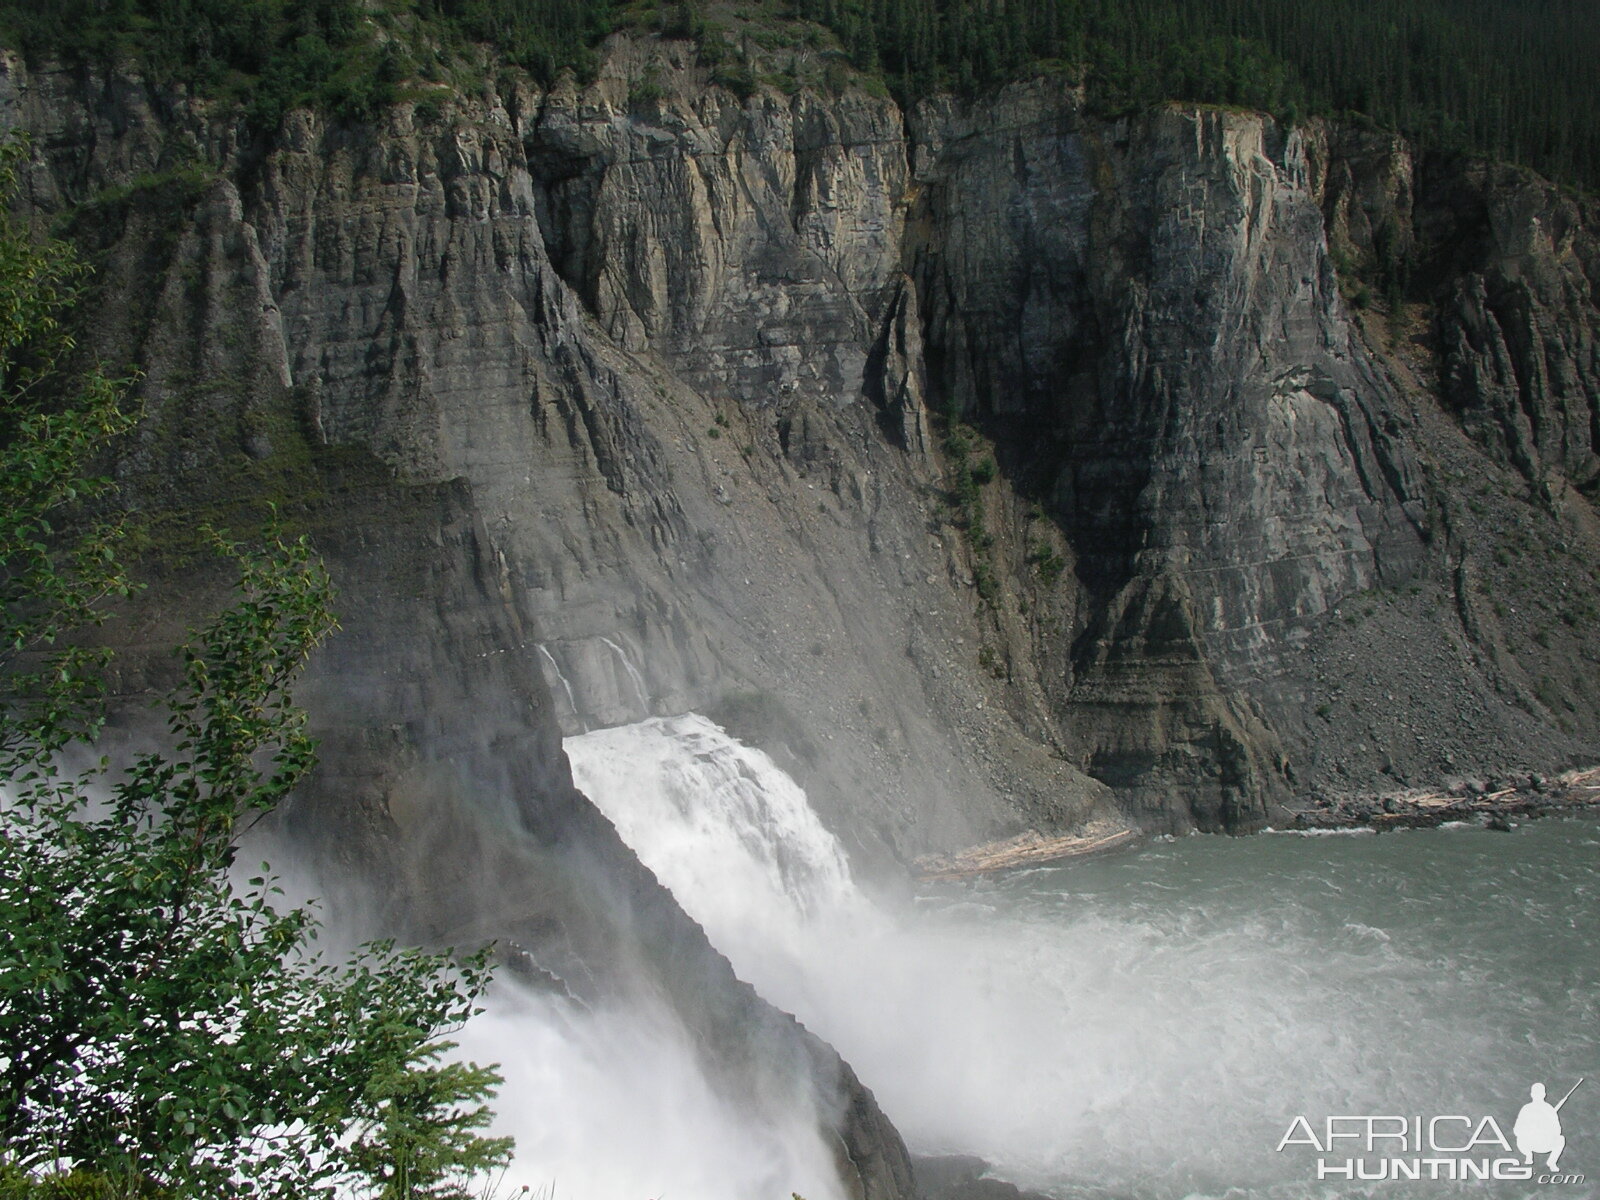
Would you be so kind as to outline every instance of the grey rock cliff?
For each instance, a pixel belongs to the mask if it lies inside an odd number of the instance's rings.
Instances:
[[[1239,828],[1258,824],[1289,791],[1275,738],[1243,684],[1278,672],[1280,647],[1304,635],[1341,595],[1410,579],[1423,556],[1423,510],[1416,466],[1393,432],[1400,399],[1345,320],[1310,181],[1304,139],[1255,116],[1170,108],[1132,126],[1097,127],[1043,88],[1017,88],[972,113],[923,112],[928,229],[924,248],[930,353],[939,357],[948,404],[985,421],[1067,534],[1084,594],[1068,678],[1049,681],[1095,777],[1114,783],[1138,806],[1144,823]]]
[[[1527,172],[1514,169],[1440,164],[1438,171],[1425,174],[1431,217],[1424,246],[1446,277],[1437,321],[1444,392],[1476,439],[1536,483],[1551,475],[1562,477],[1592,499],[1600,476],[1595,423],[1600,416],[1600,370],[1596,338],[1596,285],[1600,280],[1600,249],[1593,205],[1581,203]]]
[[[501,109],[489,105],[468,129],[418,136],[401,117],[383,134],[351,137],[301,119],[288,126],[281,151],[251,172],[171,176],[161,155],[209,139],[234,145],[201,111],[97,94],[69,75],[24,76],[13,65],[9,103],[37,133],[34,203],[56,213],[72,179],[92,201],[71,219],[102,260],[100,309],[86,331],[106,356],[142,363],[147,419],[119,463],[125,500],[151,516],[153,589],[119,628],[135,630],[114,680],[136,728],[143,697],[171,683],[164,650],[222,597],[215,571],[193,556],[196,514],[248,526],[262,518],[261,499],[280,501],[329,562],[343,628],[315,658],[301,692],[322,744],[320,772],[282,813],[283,832],[312,848],[327,879],[358,875],[378,900],[380,930],[458,946],[494,939],[532,974],[584,1002],[635,995],[670,1005],[715,1082],[753,1118],[783,1119],[807,1097],[836,1153],[845,1193],[872,1200],[910,1196],[910,1168],[900,1138],[845,1062],[748,988],[570,780],[555,704],[543,677],[533,560],[515,560],[497,532],[537,471],[560,470],[574,494],[557,496],[568,527],[516,510],[563,551],[590,548],[615,570],[620,531],[639,523],[626,551],[680,568],[673,544],[693,538],[661,478],[653,447],[572,295],[547,267],[523,172],[495,173],[497,155],[518,152]],[[637,714],[624,670],[615,668],[592,702],[624,719]],[[593,504],[614,526],[582,526],[582,505]],[[122,192],[116,182],[143,174],[162,180]],[[97,144],[120,147],[110,165],[98,157]],[[121,139],[100,123],[135,126]],[[633,643],[608,622],[618,647]]]

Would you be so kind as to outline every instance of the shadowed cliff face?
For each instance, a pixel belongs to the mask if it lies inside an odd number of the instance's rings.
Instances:
[[[1249,828],[1288,792],[1274,733],[1242,689],[1250,678],[1278,673],[1280,651],[1319,621],[1342,595],[1410,580],[1423,557],[1423,507],[1416,463],[1395,435],[1399,397],[1346,322],[1308,175],[1304,138],[1254,116],[1170,109],[1132,126],[1098,127],[1038,93],[1018,89],[1005,109],[956,114],[930,106],[920,114],[929,226],[923,236],[930,351],[947,405],[984,417],[1068,536],[1085,599],[1068,679],[1046,681],[1088,754],[1092,773],[1129,793],[1147,821]]]
[[[1596,355],[1596,301],[1600,279],[1600,248],[1592,205],[1581,204],[1528,172],[1441,163],[1426,175],[1427,198],[1437,210],[1425,232],[1427,250],[1449,267],[1438,322],[1444,391],[1474,437],[1536,484],[1558,476],[1593,500],[1600,477],[1600,361]]]
[[[346,631],[317,663],[305,693],[328,746],[323,777],[293,813],[301,833],[337,859],[375,867],[413,923],[441,937],[507,936],[580,990],[662,979],[718,1045],[776,1023],[789,1050],[848,1080],[841,1128],[866,1195],[904,1194],[904,1155],[845,1067],[750,996],[571,785],[558,735],[658,714],[702,710],[775,754],[864,869],[1025,830],[1252,830],[1320,794],[1382,789],[1594,757],[1600,524],[1594,521],[1596,262],[1592,215],[1527,174],[1414,162],[1400,140],[1316,123],[1290,132],[1257,115],[1172,107],[1108,125],[1056,81],[1019,85],[972,104],[929,101],[910,114],[862,92],[734,95],[710,85],[687,44],[619,40],[594,84],[459,97],[432,121],[403,106],[362,127],[294,113],[273,138],[251,143],[228,117],[136,83],[3,64],[0,118],[35,134],[28,200],[40,217],[67,220],[102,262],[90,338],[106,357],[140,362],[150,418],[121,463],[130,501],[156,515],[156,548],[174,554],[195,509],[226,521],[270,497],[310,530],[341,582]],[[1366,304],[1354,276],[1409,270],[1387,314]]]

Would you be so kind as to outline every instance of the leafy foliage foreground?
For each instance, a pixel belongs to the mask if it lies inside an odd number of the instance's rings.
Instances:
[[[332,627],[329,579],[304,542],[274,535],[255,552],[216,538],[239,572],[234,602],[181,649],[182,684],[169,699],[165,745],[114,769],[104,761],[75,773],[61,764],[95,737],[106,652],[87,648],[81,630],[101,619],[103,598],[131,590],[116,558],[117,525],[85,517],[88,500],[104,508],[110,486],[90,466],[131,423],[120,384],[98,370],[68,370],[76,349],[61,320],[85,273],[63,243],[37,244],[0,217],[0,1195],[307,1197],[339,1193],[387,1197],[476,1195],[472,1179],[508,1160],[510,1141],[482,1136],[494,1072],[444,1061],[443,1035],[466,1020],[489,975],[484,954],[462,961],[378,942],[337,963],[315,953],[317,924],[308,908],[288,905],[267,869],[242,882],[235,868],[242,826],[279,803],[314,764],[314,746],[288,688],[310,652]],[[19,147],[0,150],[0,203],[10,196]]]

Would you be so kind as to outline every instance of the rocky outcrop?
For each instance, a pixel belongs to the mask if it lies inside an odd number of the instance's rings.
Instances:
[[[1069,679],[1053,681],[1057,710],[1068,711],[1093,775],[1119,786],[1149,821],[1236,829],[1258,824],[1288,791],[1275,738],[1241,686],[1251,676],[1276,673],[1279,649],[1321,619],[1338,596],[1412,578],[1424,553],[1425,520],[1418,468],[1397,434],[1399,397],[1344,318],[1301,137],[1255,116],[1171,108],[1129,128],[1107,129],[1085,121],[1046,89],[1030,88],[962,114],[931,106],[921,114],[929,227],[925,235],[930,354],[938,354],[947,403],[991,426],[1069,537],[1086,600]]]
[[[550,258],[614,343],[632,351],[649,351],[703,394],[761,408],[805,399],[835,406],[856,399],[898,267],[909,181],[905,137],[895,105],[857,93],[836,97],[759,91],[747,100],[702,84],[691,43],[621,44],[596,86],[581,91],[569,83],[540,98],[525,133]],[[665,85],[650,102],[629,103],[631,85],[647,69]]]
[[[1594,206],[1523,168],[1434,154],[1418,161],[1405,141],[1396,135],[1317,124],[1312,130],[1316,179],[1331,247],[1350,271],[1373,277],[1397,293],[1429,301],[1442,395],[1480,446],[1536,483],[1553,474],[1591,493],[1600,471],[1595,455],[1595,282],[1600,265]]]

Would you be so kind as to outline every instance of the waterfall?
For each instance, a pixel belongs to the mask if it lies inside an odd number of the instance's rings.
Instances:
[[[791,973],[799,958],[773,963],[774,942],[782,941],[794,950],[810,929],[840,920],[868,920],[869,908],[855,886],[838,841],[822,826],[802,789],[761,751],[740,744],[703,716],[689,714],[588,733],[565,741],[576,784],[598,805],[645,864],[707,930],[713,942],[759,987],[775,968]]]
[[[517,1156],[500,1195],[521,1188],[590,1200],[744,1200],[800,1194],[811,1200],[842,1200],[833,1148],[819,1135],[818,1116],[835,1098],[817,1096],[809,1074],[786,1082],[793,1091],[757,1106],[707,1077],[702,1052],[673,1013],[635,997],[584,1007],[500,984],[458,1037],[461,1056],[500,1063],[505,1078],[493,1131],[517,1137]],[[804,929],[859,900],[839,846],[820,824],[801,790],[762,753],[740,745],[703,717],[691,715],[590,732],[565,739],[577,783],[596,799],[634,849],[702,923],[717,946],[756,966],[771,955],[762,938],[787,938],[782,964],[804,962]],[[779,995],[797,985],[789,967],[757,972]]]
[[[561,669],[556,659],[544,644],[538,643],[535,648],[548,664],[556,679],[563,690],[574,718],[578,723],[582,731],[587,732],[587,723],[582,716],[576,703],[573,689],[568,679]]]
[[[597,639],[616,654],[633,685],[639,702],[641,715],[647,715],[651,712],[648,694],[643,677],[623,648],[608,638],[602,636]]]

